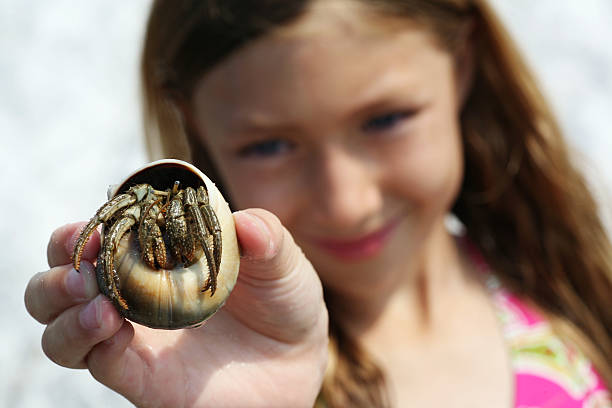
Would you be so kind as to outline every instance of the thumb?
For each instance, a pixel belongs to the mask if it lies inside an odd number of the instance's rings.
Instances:
[[[321,283],[314,269],[295,242],[289,232],[272,213],[261,209],[251,209],[234,213],[237,234],[242,251],[240,271],[235,288],[226,305],[228,311],[245,325],[256,331],[280,341],[291,343],[304,340],[304,336],[317,332],[322,327],[327,325],[327,313],[323,299]]]

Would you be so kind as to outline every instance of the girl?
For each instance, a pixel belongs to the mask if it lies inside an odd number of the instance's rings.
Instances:
[[[329,406],[612,407],[608,390],[612,385],[612,251],[583,178],[573,167],[557,126],[529,74],[488,6],[480,0],[357,0],[155,1],[147,28],[142,67],[147,141],[152,158],[175,157],[192,161],[216,181],[236,209],[262,207],[236,213],[236,227],[244,255],[238,284],[224,309],[199,330],[160,332],[125,323],[96,290],[90,263],[81,276],[71,269],[69,254],[79,225],[64,226],[53,234],[48,251],[51,270],[33,278],[26,291],[26,304],[33,317],[47,324],[42,345],[49,358],[68,367],[83,368],[139,406]],[[94,260],[99,243],[93,238],[84,257]]]

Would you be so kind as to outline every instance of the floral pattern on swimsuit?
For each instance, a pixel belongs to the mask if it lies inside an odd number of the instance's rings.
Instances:
[[[464,242],[464,246],[476,267],[485,275],[485,283],[490,292],[510,355],[515,381],[515,408],[612,408],[612,395],[588,358],[572,343],[562,339],[554,332],[550,323],[537,309],[502,286],[474,245]]]
[[[550,323],[527,304],[500,287],[494,291],[494,300],[501,323],[504,336],[507,342],[515,375],[515,408],[612,408],[612,397],[590,361],[571,343],[561,340],[553,331]]]

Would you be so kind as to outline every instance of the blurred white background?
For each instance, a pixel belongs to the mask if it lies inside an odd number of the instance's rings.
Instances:
[[[132,0],[124,2],[86,1],[0,0],[0,186],[0,254],[2,261],[0,292],[0,320],[4,327],[0,332],[0,407],[129,407],[129,403],[93,380],[86,370],[74,371],[57,366],[46,359],[40,347],[40,338],[44,328],[27,315],[23,302],[23,291],[31,275],[46,268],[46,244],[51,231],[63,223],[88,219],[105,199],[106,187],[146,161],[142,143],[137,81],[139,51],[150,0]],[[582,163],[602,201],[608,202],[612,191],[612,88],[612,3],[608,0],[493,0],[495,5],[538,75],[571,143],[583,157]],[[609,220],[610,207],[606,205],[605,216]]]

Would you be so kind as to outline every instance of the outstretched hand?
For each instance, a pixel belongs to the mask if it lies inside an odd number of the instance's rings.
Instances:
[[[327,316],[320,282],[314,270],[288,232],[272,214],[264,210],[253,209],[234,213],[237,234],[242,250],[240,273],[235,287],[225,306],[200,328],[168,331],[150,329],[122,319],[109,300],[98,292],[93,264],[100,246],[99,236],[96,232],[85,247],[80,275],[73,268],[71,262],[72,249],[82,224],[71,224],[60,228],[53,233],[48,248],[49,270],[35,275],[30,281],[25,293],[26,308],[34,318],[47,326],[42,339],[43,350],[49,358],[58,364],[72,368],[88,368],[97,380],[123,395],[139,407],[168,406],[176,407],[225,406],[312,406],[320,387],[327,360]]]

